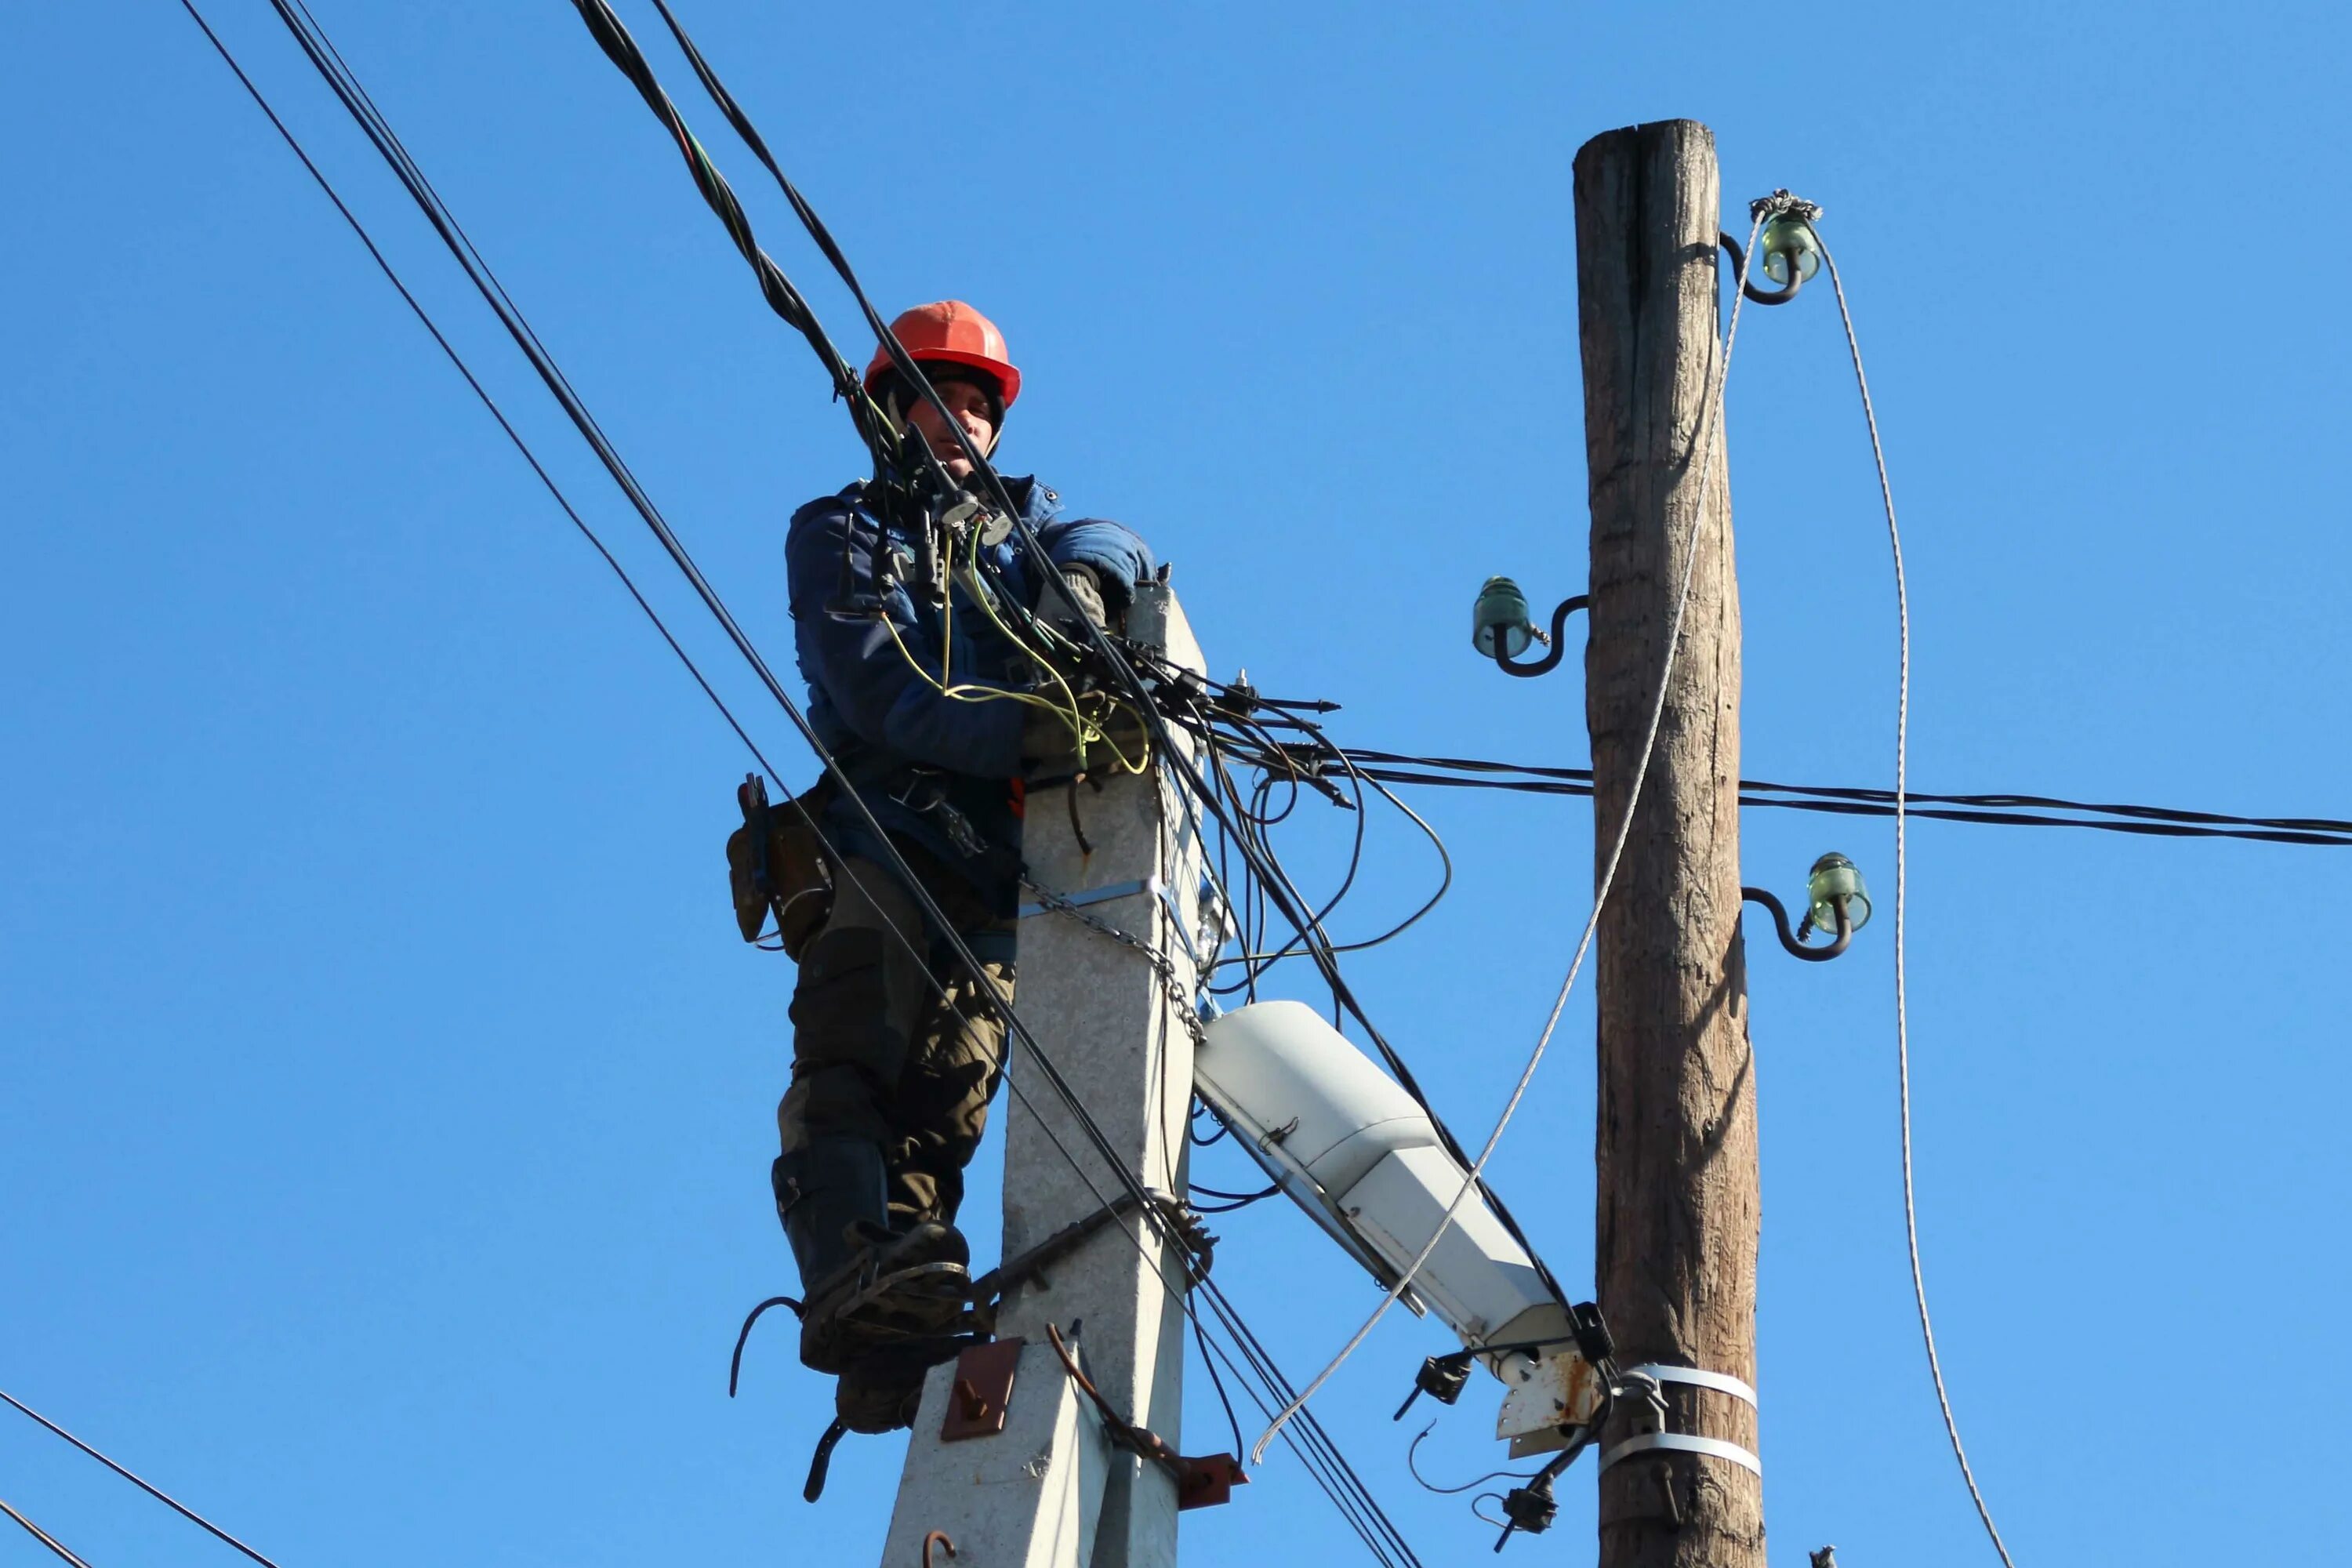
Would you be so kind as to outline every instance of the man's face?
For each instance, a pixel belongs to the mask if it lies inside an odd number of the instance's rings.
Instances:
[[[967,381],[956,379],[933,382],[942,403],[952,413],[976,449],[984,455],[991,451],[997,431],[992,418],[993,402],[985,391]],[[906,415],[909,426],[920,434],[947,473],[959,482],[969,476],[973,468],[950,429],[926,401],[916,400]]]

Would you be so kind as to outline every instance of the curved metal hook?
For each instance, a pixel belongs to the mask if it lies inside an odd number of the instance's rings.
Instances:
[[[1759,903],[1769,910],[1780,944],[1792,955],[1807,962],[1824,962],[1843,954],[1849,945],[1853,931],[1846,897],[1840,895],[1833,900],[1836,920],[1835,937],[1832,943],[1820,947],[1804,945],[1804,938],[1814,929],[1809,913],[1792,936],[1784,905],[1773,893],[1761,888],[1742,887],[1743,900]]]
[[[787,1296],[775,1296],[759,1303],[751,1312],[741,1326],[730,1361],[729,1397],[736,1397],[740,1373],[740,1362],[749,1335],[761,1316],[771,1308],[780,1305],[787,1307],[797,1316],[803,1315],[804,1309],[803,1300]]]
[[[844,1420],[836,1416],[820,1437],[813,1455],[811,1465],[803,1490],[803,1500],[813,1504],[819,1500],[824,1489],[833,1451],[847,1429]]]
[[[1742,283],[1742,290],[1747,299],[1760,305],[1769,306],[1786,303],[1794,299],[1801,288],[1804,280],[1800,270],[1791,267],[1790,282],[1778,291],[1768,291],[1759,289],[1751,279]],[[1742,247],[1729,233],[1718,231],[1718,244],[1730,256],[1736,278],[1743,276],[1747,268]]]
[[[1564,628],[1568,617],[1577,611],[1590,608],[1590,595],[1579,595],[1564,601],[1553,612],[1549,637],[1549,650],[1542,658],[1528,663],[1516,662],[1508,651],[1507,638],[1498,628],[1494,638],[1494,659],[1500,669],[1512,676],[1532,678],[1547,674],[1559,666],[1565,654]]]

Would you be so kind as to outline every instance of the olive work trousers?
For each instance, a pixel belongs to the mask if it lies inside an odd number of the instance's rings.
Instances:
[[[825,1137],[869,1141],[883,1149],[890,1222],[896,1229],[929,1219],[951,1224],[963,1196],[963,1171],[978,1150],[1003,1069],[1006,1030],[979,987],[993,984],[1009,1003],[1014,984],[1014,920],[991,917],[978,893],[952,871],[919,851],[908,857],[920,879],[973,951],[981,970],[976,975],[929,929],[915,898],[890,869],[853,856],[836,868],[834,906],[802,953],[793,1003],[793,1054],[790,1085],[777,1110],[782,1148],[787,1154]]]

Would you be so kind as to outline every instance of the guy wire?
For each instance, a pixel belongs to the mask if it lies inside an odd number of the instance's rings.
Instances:
[[[1849,305],[1834,258],[1815,231],[1833,288],[1855,373],[1886,516],[1898,615],[1898,678],[1894,803],[1895,875],[1894,959],[1903,1191],[1906,1242],[1915,1294],[1931,1378],[1948,1438],[1976,1510],[2004,1568],[2015,1568],[1967,1458],[1942,1374],[1927,1297],[1918,1239],[1913,1174],[1906,950],[1907,877],[1905,799],[1907,778],[1910,648],[1907,595],[1899,530],[1884,452]]]

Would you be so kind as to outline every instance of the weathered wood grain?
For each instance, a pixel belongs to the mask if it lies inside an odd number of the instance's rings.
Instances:
[[[1595,981],[1599,1017],[1597,1292],[1625,1364],[1660,1361],[1755,1378],[1754,1324],[1759,1208],[1756,1094],[1739,929],[1738,825],[1740,628],[1720,410],[1706,418],[1707,450],[1694,461],[1717,340],[1718,184],[1712,133],[1696,121],[1672,121],[1609,132],[1585,144],[1574,163],[1577,255],[1591,519],[1591,605],[1586,668],[1599,857],[1605,858],[1624,811],[1663,659],[1703,463],[1712,465],[1692,585],[1659,738],[1616,883],[1598,929]],[[1601,1568],[1764,1568],[1761,1484],[1750,1471],[1714,1458],[1656,1453],[1623,1460],[1600,1480]],[[1723,1394],[1669,1385],[1670,1429],[1759,1447],[1754,1412]],[[1621,1407],[1603,1450],[1647,1425]]]

